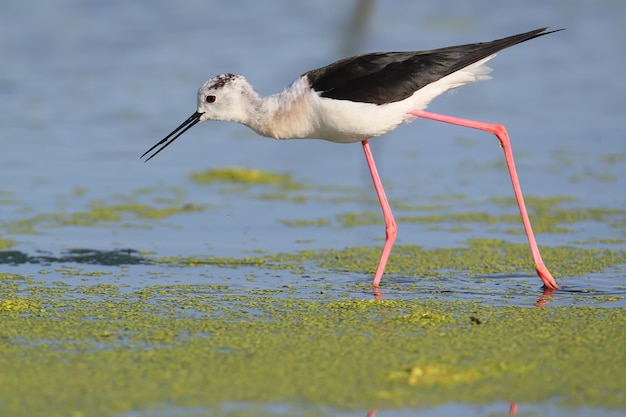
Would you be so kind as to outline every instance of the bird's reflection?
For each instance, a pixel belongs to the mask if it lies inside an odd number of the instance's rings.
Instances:
[[[535,306],[539,307],[543,307],[547,305],[552,299],[552,296],[556,290],[548,288],[543,288],[543,293],[540,298],[536,301]]]

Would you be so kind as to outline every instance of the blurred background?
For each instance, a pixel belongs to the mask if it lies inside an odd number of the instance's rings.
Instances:
[[[236,166],[291,173],[297,181],[360,187],[374,197],[360,144],[340,145],[313,140],[281,142],[259,137],[244,126],[219,122],[200,124],[146,165],[138,157],[195,111],[196,90],[208,78],[223,72],[243,73],[262,96],[277,92],[304,72],[346,56],[370,51],[417,50],[490,40],[546,26],[567,30],[504,50],[491,63],[493,80],[464,87],[433,101],[430,111],[504,124],[510,131],[523,189],[529,195],[544,197],[567,195],[575,198],[581,206],[623,208],[626,202],[626,116],[626,83],[623,76],[626,60],[626,2],[620,0],[549,2],[537,0],[506,2],[454,0],[432,2],[404,0],[390,2],[325,0],[266,2],[188,0],[112,1],[51,0],[36,3],[4,0],[0,18],[0,191],[6,204],[2,210],[4,221],[44,212],[77,210],[85,202],[152,187],[188,186],[188,173],[215,167]],[[371,143],[391,199],[425,205],[435,196],[464,194],[474,201],[512,195],[501,152],[491,135],[419,119]],[[99,235],[92,231],[54,232],[42,237],[19,238],[37,242],[34,248],[53,251],[61,247],[106,247],[114,245],[144,248],[160,242],[161,248],[202,253],[208,234],[225,240],[211,245],[223,255],[232,255],[246,233],[268,246],[268,233],[274,233],[277,218],[313,219],[337,214],[337,207],[309,204],[300,206],[271,204],[246,208],[244,197],[193,191],[184,198],[192,204],[228,204],[224,210],[202,215],[169,232],[111,230]],[[367,233],[337,234],[318,243],[324,247],[348,245],[382,237],[382,225]],[[295,231],[271,248],[287,250],[301,231]],[[423,243],[423,236],[404,234],[400,226],[400,242]],[[74,194],[87,196],[73,208],[71,199],[60,203],[60,197]],[[552,239],[539,237],[540,243],[564,243]],[[366,210],[378,210],[375,201]],[[227,235],[234,236],[229,247]]]

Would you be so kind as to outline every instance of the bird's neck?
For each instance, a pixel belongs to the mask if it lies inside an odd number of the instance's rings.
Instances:
[[[256,97],[255,103],[251,108],[251,113],[248,120],[245,124],[259,134],[268,137],[279,139],[299,138],[308,137],[312,130],[311,124],[313,120],[310,102],[310,88],[305,79],[299,79],[279,93],[263,98],[254,93]]]

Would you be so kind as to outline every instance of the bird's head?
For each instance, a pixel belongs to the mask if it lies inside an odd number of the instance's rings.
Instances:
[[[247,114],[246,110],[249,108],[252,89],[247,81],[243,76],[232,74],[221,74],[210,79],[202,85],[198,91],[197,107],[197,111],[200,115],[199,121],[215,120],[241,122],[245,121]]]
[[[142,158],[160,146],[162,146],[146,159],[146,162],[155,156],[194,125],[204,121],[211,120],[231,121],[245,123],[249,117],[249,113],[259,99],[255,92],[243,76],[232,74],[221,74],[210,79],[202,85],[198,91],[197,104],[197,111],[168,135],[143,154]]]

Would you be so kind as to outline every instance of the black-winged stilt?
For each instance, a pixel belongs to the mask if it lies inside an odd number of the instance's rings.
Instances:
[[[151,159],[195,124],[209,120],[233,121],[246,125],[261,135],[277,139],[315,138],[340,143],[361,142],[383,213],[386,225],[386,239],[372,285],[378,287],[397,234],[397,226],[387,199],[367,139],[382,135],[394,129],[402,122],[409,122],[419,117],[487,131],[497,136],[504,151],[506,161],[537,273],[548,290],[559,288],[542,259],[530,224],[517,175],[508,135],[504,126],[431,113],[423,111],[433,99],[448,90],[478,81],[489,79],[490,68],[484,65],[500,50],[540,36],[556,32],[542,28],[489,42],[468,44],[424,51],[371,53],[343,59],[324,67],[308,71],[279,93],[263,98],[257,94],[242,75],[222,74],[208,80],[198,91],[197,111],[167,136],[143,154],[142,158],[161,145],[146,161]]]

